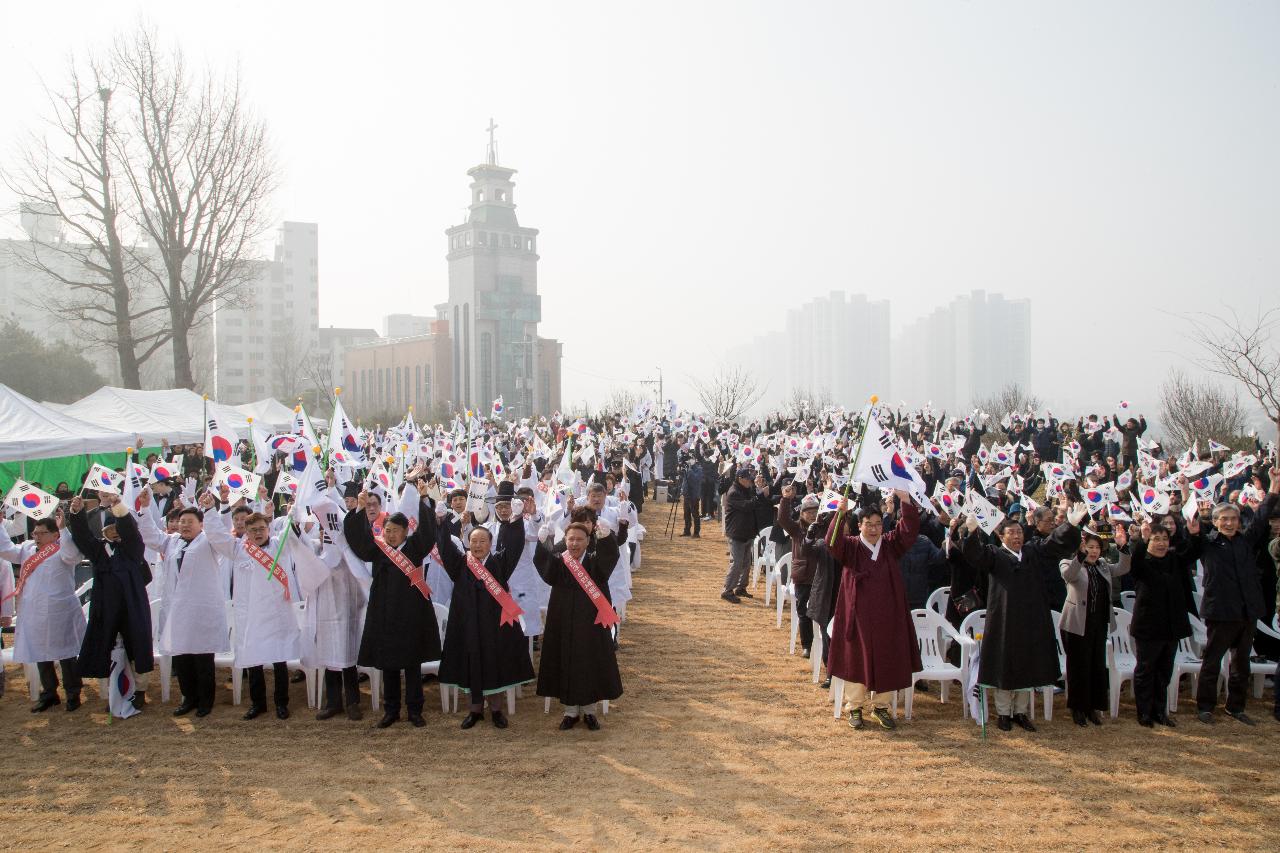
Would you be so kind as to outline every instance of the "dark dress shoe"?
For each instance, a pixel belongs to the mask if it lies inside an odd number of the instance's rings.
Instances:
[[[1099,726],[1103,725],[1103,721],[1099,712],[1095,710],[1088,713],[1088,721],[1094,725]]]
[[[506,729],[508,726],[508,722],[505,713],[500,710],[493,710],[491,713],[491,719],[494,726],[500,729]]]
[[[290,713],[287,705],[276,705],[275,710],[276,717],[281,720],[289,719]]]
[[[600,729],[600,724],[595,716],[587,713],[583,718],[585,724],[588,730],[597,731]]]
[[[741,599],[731,591],[726,591],[722,593],[721,598],[731,603],[737,604],[740,603]]]
[[[1017,714],[1012,716],[1012,721],[1025,731],[1032,732],[1038,731],[1035,726],[1026,714]]]
[[[207,716],[211,713],[212,709],[211,707],[209,708],[197,708],[194,715],[198,718],[202,718]]]
[[[1176,722],[1167,714],[1162,713],[1154,718],[1156,723],[1168,727],[1176,727]]]
[[[1083,727],[1088,727],[1088,720],[1086,715],[1084,712],[1072,710],[1072,718],[1076,725]]]
[[[131,701],[133,706],[136,710],[141,711],[146,707],[146,691],[135,691]]]
[[[81,707],[82,701],[80,697],[77,696],[73,697],[68,697],[66,704],[65,711],[72,712]]]
[[[420,728],[425,726],[426,722],[421,713],[409,713],[407,716],[407,720],[415,727]]]
[[[363,719],[363,714],[359,705],[353,705],[355,704],[346,706],[346,715],[349,720],[357,721]]]
[[[811,653],[811,648],[802,648],[802,655],[804,659],[810,659]]]
[[[187,715],[196,709],[196,704],[193,702],[182,701],[179,705],[173,712],[173,716],[177,717]]]
[[[39,699],[31,708],[31,713],[42,713],[61,703],[61,699],[55,696],[53,697]]]
[[[1154,721],[1152,718],[1145,716],[1138,716],[1138,724],[1143,727],[1148,728],[1154,728]]]
[[[394,713],[388,712],[383,715],[376,725],[377,728],[382,729],[388,728],[400,718],[398,712]]]
[[[997,728],[1006,732],[1011,731],[1012,727],[1011,717],[1008,715],[998,715],[997,720]]]
[[[753,594],[744,587],[734,590],[734,594],[742,598],[754,598]]]
[[[576,717],[564,716],[561,721],[558,728],[562,731],[573,729],[579,719]]]
[[[831,678],[828,676],[825,680],[820,683],[819,688],[825,690],[830,689],[831,685]]]
[[[479,712],[469,712],[460,725],[462,729],[469,729],[475,726],[477,722],[482,721],[484,717],[483,711]]]
[[[1256,725],[1252,718],[1247,715],[1243,710],[1239,711],[1232,711],[1228,710],[1226,713],[1230,717],[1248,726],[1252,726]]]
[[[266,710],[264,706],[252,705],[241,718],[244,720],[252,720],[263,714]]]
[[[315,716],[316,720],[321,721],[329,719],[342,712],[340,709],[330,707],[326,707],[317,712]]]
[[[1211,725],[1216,723],[1211,711],[1197,711],[1197,719],[1202,723]]]

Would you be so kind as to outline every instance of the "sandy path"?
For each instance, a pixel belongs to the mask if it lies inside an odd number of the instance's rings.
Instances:
[[[10,691],[0,703],[0,729],[11,733],[4,752],[0,838],[7,849],[255,846],[264,849],[513,845],[525,848],[686,846],[707,849],[823,847],[859,841],[875,846],[1102,847],[1207,846],[1267,849],[1280,847],[1279,727],[1255,700],[1256,729],[1225,722],[1209,729],[1194,722],[1185,696],[1178,730],[1139,729],[1129,701],[1118,723],[1083,731],[1071,724],[1059,699],[1057,717],[1037,734],[996,734],[984,744],[957,704],[918,694],[915,719],[893,732],[855,731],[832,719],[825,693],[809,682],[807,661],[786,655],[786,636],[757,600],[735,608],[717,599],[726,550],[715,524],[705,525],[702,541],[659,539],[667,506],[645,512],[650,530],[620,653],[626,692],[598,733],[557,731],[558,714],[543,715],[541,699],[525,695],[506,733],[486,723],[467,733],[438,711],[436,687],[427,686],[427,728],[374,730],[371,720],[314,722],[295,684],[293,720],[243,722],[223,689],[213,715],[203,721],[170,717],[171,706],[152,706],[142,717],[110,725],[92,688],[81,711],[30,715],[17,668],[10,670]]]

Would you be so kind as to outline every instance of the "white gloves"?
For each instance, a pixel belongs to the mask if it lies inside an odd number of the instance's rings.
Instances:
[[[966,520],[964,526],[969,533],[976,531],[980,526],[977,518],[971,515]]]
[[[1077,502],[1069,509],[1066,515],[1068,522],[1075,526],[1079,526],[1087,514],[1087,510],[1086,505],[1082,502]]]

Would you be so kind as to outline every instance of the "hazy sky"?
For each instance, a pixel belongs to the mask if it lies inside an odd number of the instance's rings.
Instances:
[[[600,399],[615,385],[665,369],[669,395],[689,400],[683,379],[712,369],[720,348],[782,326],[786,307],[837,288],[892,299],[893,329],[972,287],[1033,299],[1033,385],[1042,396],[1065,405],[1105,409],[1122,397],[1154,411],[1155,388],[1183,346],[1183,324],[1160,313],[1276,304],[1280,264],[1280,2],[890,2],[405,3],[20,3],[3,0],[0,11],[0,152],[7,153],[43,107],[39,81],[59,82],[69,53],[102,43],[142,15],[196,60],[241,69],[252,100],[270,124],[284,170],[279,218],[320,223],[321,324],[376,327],[389,311],[427,312],[446,295],[445,229],[465,218],[469,167],[483,160],[488,117],[497,120],[500,162],[518,169],[516,196],[521,224],[538,228],[544,333],[565,341],[565,400]]]

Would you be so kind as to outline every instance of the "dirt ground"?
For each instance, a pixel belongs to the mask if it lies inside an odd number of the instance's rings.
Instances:
[[[1127,696],[1118,721],[1083,731],[1072,724],[1063,705],[1038,734],[993,732],[985,743],[957,702],[917,693],[915,719],[893,731],[853,731],[832,717],[827,695],[810,682],[808,661],[787,655],[787,636],[758,599],[735,607],[717,598],[726,560],[718,525],[705,524],[701,541],[660,537],[668,507],[651,505],[643,517],[650,530],[619,652],[626,693],[596,732],[556,730],[559,716],[527,691],[505,733],[485,723],[468,732],[438,710],[436,686],[427,686],[427,728],[376,730],[366,705],[366,720],[316,722],[305,708],[303,685],[294,685],[292,719],[243,721],[223,686],[214,713],[204,720],[171,717],[172,703],[111,726],[93,687],[78,712],[30,715],[19,668],[9,670],[9,691],[0,703],[0,730],[10,732],[0,765],[0,845],[8,849],[199,849],[251,844],[260,849],[416,849],[432,847],[601,848],[681,847],[702,849],[871,847],[1102,848],[1203,847],[1276,850],[1280,845],[1280,726],[1255,699],[1256,729],[1226,720],[1211,728],[1195,722],[1185,690],[1177,729],[1142,730]]]

